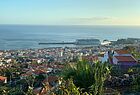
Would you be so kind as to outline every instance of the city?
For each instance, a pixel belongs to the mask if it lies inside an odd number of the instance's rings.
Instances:
[[[0,95],[140,95],[140,0],[0,0]]]
[[[120,87],[126,87],[131,88],[134,84],[134,86],[137,85],[133,82],[140,78],[139,70],[140,54],[140,46],[138,41],[137,43],[129,45],[127,44],[122,44],[116,45],[110,44],[98,46],[84,47],[68,47],[60,48],[62,47],[38,49],[16,50],[1,50],[0,53],[0,80],[1,88],[0,92],[4,95],[5,95],[7,89],[11,88],[13,92],[10,93],[22,93],[24,92],[29,93],[33,93],[36,95],[47,95],[55,88],[59,87],[60,82],[63,77],[59,74],[65,70],[67,64],[73,65],[74,64],[79,61],[86,60],[87,64],[93,65],[97,63],[97,62],[101,62],[102,64],[106,64],[103,62],[107,62],[108,65],[111,66],[110,73],[109,72],[108,77],[105,81],[105,85],[104,83],[106,89],[104,93],[107,95],[109,93],[113,95],[119,95],[117,94],[112,94],[115,93],[124,93],[122,88],[121,90]],[[31,92],[28,92],[30,88]],[[137,44],[137,48],[136,46],[135,44]],[[138,89],[140,88],[135,88]]]

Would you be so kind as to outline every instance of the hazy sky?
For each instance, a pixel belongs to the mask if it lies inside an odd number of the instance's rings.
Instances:
[[[0,0],[0,24],[32,24],[59,25],[140,25],[140,0]]]

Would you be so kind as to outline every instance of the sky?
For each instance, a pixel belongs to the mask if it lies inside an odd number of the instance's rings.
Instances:
[[[0,0],[0,24],[20,24],[39,25],[140,25],[140,0]]]

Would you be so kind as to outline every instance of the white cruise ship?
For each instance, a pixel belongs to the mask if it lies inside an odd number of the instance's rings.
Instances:
[[[100,45],[101,43],[99,39],[77,39],[75,43],[77,45]]]

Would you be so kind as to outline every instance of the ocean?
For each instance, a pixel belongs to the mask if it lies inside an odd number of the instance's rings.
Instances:
[[[111,40],[116,40],[122,38],[140,38],[140,26],[55,26],[51,25],[49,26],[33,25],[0,25],[0,50],[15,49],[28,49],[32,48],[34,49],[39,48],[58,47],[63,47],[68,46],[72,47],[75,45],[40,45],[37,43],[52,42],[61,42],[63,41],[68,42],[72,42],[76,40],[77,39],[93,38],[100,39],[102,42],[104,39]]]

